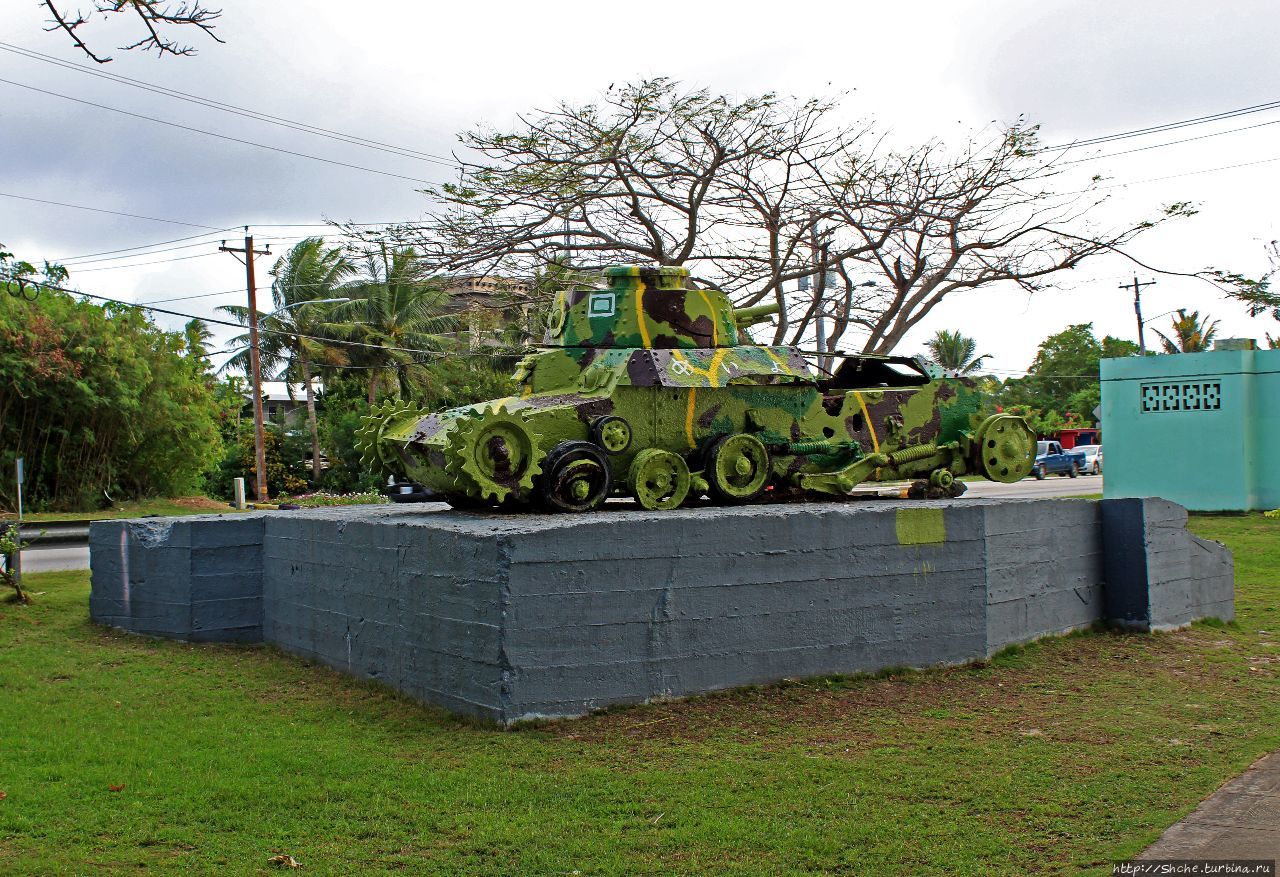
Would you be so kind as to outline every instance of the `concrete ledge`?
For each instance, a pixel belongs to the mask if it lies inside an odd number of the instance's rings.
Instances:
[[[429,506],[372,506],[155,521],[97,522],[90,532],[94,620],[142,633],[192,640],[264,641],[358,676],[377,679],[427,702],[505,724],[530,718],[580,715],[595,708],[798,677],[963,663],[989,656],[1007,646],[1108,620],[1150,629],[1233,615],[1230,553],[1185,531],[1185,511],[1161,500],[961,501],[821,504],[686,509],[672,512],[608,511],[587,516],[484,516]]]

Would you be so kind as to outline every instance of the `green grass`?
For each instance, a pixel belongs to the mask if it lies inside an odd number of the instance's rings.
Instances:
[[[33,523],[75,520],[101,520],[121,518],[132,518],[152,515],[171,516],[218,513],[236,511],[228,503],[203,497],[181,497],[177,498],[156,498],[116,503],[111,509],[76,512],[60,512],[24,513],[23,519]],[[14,519],[15,515],[8,513],[0,513],[0,519]]]
[[[303,874],[743,874],[1003,875],[1109,873],[1109,862],[1135,854],[1229,777],[1280,744],[1280,580],[1280,522],[1253,517],[1192,519],[1197,533],[1227,542],[1237,554],[1239,622],[1156,635],[1082,634],[1007,650],[985,665],[869,678],[834,678],[743,690],[682,702],[618,710],[576,721],[506,732],[465,723],[271,650],[159,642],[99,629],[88,622],[84,573],[30,576],[33,590],[46,592],[33,607],[0,606],[0,874],[158,873],[235,875],[273,872],[268,857],[287,852],[304,864]]]

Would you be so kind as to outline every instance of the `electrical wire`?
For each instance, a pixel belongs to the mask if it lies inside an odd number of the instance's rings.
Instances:
[[[284,154],[389,177],[431,185],[433,181],[341,161],[260,143],[137,113],[21,83],[8,79],[0,78],[1,83],[131,117],[244,145],[252,146]]]
[[[107,209],[37,198],[4,192],[0,192],[0,197],[5,197],[39,203],[102,213],[125,217],[206,229],[216,232],[226,231],[225,229],[212,226],[175,220],[121,212]]]
[[[1273,125],[1280,124],[1280,120],[1270,121],[1242,127],[1167,142],[1084,158],[1065,161],[1064,164],[1074,164],[1095,161],[1187,143],[1240,132]]]
[[[233,226],[213,232],[208,232],[181,238],[113,250],[78,255],[51,259],[49,261],[56,264],[65,264],[82,260],[145,249],[199,239],[212,237],[219,232],[232,231]]]
[[[264,334],[272,334],[324,343],[369,349],[425,355],[429,358],[449,358],[473,356],[493,357],[500,354],[449,351],[432,351],[317,336],[260,326],[258,332]],[[38,290],[51,290],[74,296],[79,296],[104,302],[190,320],[197,319],[205,323],[244,330],[248,327],[240,323],[171,310],[66,288],[50,284],[40,284]],[[501,354],[505,356],[518,354]]]
[[[1036,151],[1045,152],[1072,149],[1096,145],[1169,131],[1256,113],[1280,109],[1279,100],[1192,118],[1083,139],[1048,147],[1043,147]]]
[[[76,274],[112,270],[116,270],[171,263],[219,255],[217,251],[208,253],[203,253],[147,262],[123,265],[111,265],[92,268],[77,269]]]
[[[455,159],[390,144],[265,113],[228,103],[187,93],[60,59],[22,47],[0,41],[0,50],[100,78],[109,81],[255,120],[346,143],[458,169],[462,165]]]

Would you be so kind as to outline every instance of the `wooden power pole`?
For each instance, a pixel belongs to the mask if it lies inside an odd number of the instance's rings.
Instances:
[[[1144,325],[1141,309],[1140,294],[1141,288],[1156,284],[1154,280],[1143,283],[1139,282],[1135,275],[1131,285],[1127,283],[1120,286],[1121,289],[1127,289],[1132,288],[1134,295],[1134,307],[1137,320],[1138,330],[1138,341],[1140,349],[1140,354],[1145,356],[1146,350],[1145,346]]]
[[[256,500],[265,503],[268,499],[265,456],[263,404],[262,399],[254,262],[257,256],[270,254],[269,246],[263,250],[254,250],[253,237],[245,226],[244,248],[227,247],[224,242],[219,249],[233,254],[239,259],[242,254],[246,270],[246,279],[248,303],[248,322],[250,341],[250,377],[253,399],[255,440]]]

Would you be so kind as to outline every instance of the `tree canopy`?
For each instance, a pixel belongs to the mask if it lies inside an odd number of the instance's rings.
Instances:
[[[218,408],[203,358],[190,354],[184,333],[161,331],[137,309],[114,305],[99,306],[46,287],[32,298],[0,294],[0,467],[12,472],[15,457],[24,457],[28,475],[24,493],[34,507],[86,508],[101,500],[103,490],[114,496],[175,495],[199,491],[202,473],[217,460],[222,448],[217,426]],[[14,489],[10,479],[0,479],[0,500],[12,508]],[[0,283],[14,293],[14,284]]]
[[[1066,426],[1073,416],[1076,421],[1091,421],[1091,411],[1100,403],[1100,359],[1137,355],[1139,347],[1133,342],[1107,335],[1099,342],[1090,323],[1072,325],[1042,341],[1026,377],[1006,381],[1000,397],[1003,404],[1028,413],[1043,432],[1048,427]]]
[[[872,124],[844,122],[835,100],[799,100],[768,93],[735,99],[659,77],[607,90],[598,101],[528,113],[509,131],[479,128],[460,135],[467,149],[458,181],[426,191],[441,207],[430,220],[370,232],[352,226],[349,232],[416,248],[431,270],[530,275],[554,263],[588,271],[616,262],[686,265],[697,283],[718,286],[743,305],[776,299],[782,306],[772,339],[777,343],[811,341],[832,352],[853,337],[865,352],[888,353],[947,296],[1005,281],[1035,291],[1083,261],[1118,249],[1162,222],[1193,212],[1182,203],[1114,228],[1097,227],[1092,211],[1102,200],[1097,177],[1083,188],[1059,185],[1061,152],[1044,149],[1034,126],[1021,121],[955,145],[936,141],[914,148],[892,149]]]

